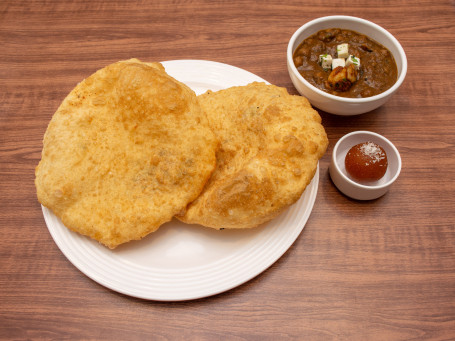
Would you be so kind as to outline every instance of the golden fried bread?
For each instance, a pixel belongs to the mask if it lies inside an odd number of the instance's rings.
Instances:
[[[238,86],[215,92],[210,91],[197,97],[208,117],[210,126],[220,141],[220,148],[217,153],[217,167],[200,196],[188,206],[186,213],[178,218],[185,222],[203,225],[214,228],[247,228],[254,227],[275,217],[284,209],[298,200],[314,176],[319,160],[327,148],[328,140],[319,115],[304,97],[288,95],[286,89],[262,83],[252,83],[246,86]]]
[[[52,118],[44,137],[42,158],[36,169],[36,187],[39,201],[54,212],[68,228],[95,239],[112,249],[127,241],[139,239],[156,230],[197,197],[216,166],[215,152],[218,143],[208,125],[207,119],[191,89],[166,74],[160,63],[145,63],[133,59],[112,64],[98,71],[77,85],[65,99]]]

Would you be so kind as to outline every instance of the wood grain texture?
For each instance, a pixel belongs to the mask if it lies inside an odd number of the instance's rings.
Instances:
[[[204,340],[269,340],[292,339],[327,340],[447,340],[455,338],[455,64],[451,60],[455,45],[455,3],[449,0],[342,1],[106,1],[24,1],[2,0],[0,4],[0,218],[0,340],[42,339],[153,340],[193,339]],[[315,206],[303,233],[285,255],[264,273],[240,287],[213,297],[187,302],[164,303],[143,301],[112,292],[87,278],[69,263],[54,243],[47,229],[35,194],[34,169],[40,158],[43,134],[52,115],[67,93],[80,81],[101,67],[118,60],[134,57],[148,61],[183,59],[205,59],[231,64],[248,70],[296,94],[286,70],[285,53],[289,37],[302,24],[317,17],[335,14],[353,15],[376,22],[396,36],[406,51],[409,65],[407,77],[399,92],[385,105],[370,113],[356,117],[339,117],[320,112],[330,140],[329,149],[320,163],[320,184]],[[377,200],[365,203],[345,198],[333,185],[327,172],[333,145],[342,135],[357,129],[373,130],[388,137],[400,150],[403,161],[401,176],[388,194]]]

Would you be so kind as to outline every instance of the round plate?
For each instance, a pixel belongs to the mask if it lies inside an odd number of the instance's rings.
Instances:
[[[115,291],[131,296],[146,299],[164,301],[175,301],[195,299],[205,297],[223,292],[244,283],[264,271],[283,255],[298,237],[310,215],[317,193],[319,174],[319,167],[312,181],[298,201],[273,220],[256,228],[243,230],[216,230],[196,225],[187,225],[175,219],[161,226],[157,232],[151,234],[139,241],[134,241],[121,245],[114,250],[109,249],[89,238],[68,230],[49,209],[42,207],[45,220],[49,230],[58,247],[73,265],[86,275],[98,283]],[[214,62],[197,60],[178,60],[163,62],[167,73],[189,86],[199,95],[209,89],[214,91],[237,85],[245,85],[254,81],[266,82],[259,77],[244,70],[228,65]]]

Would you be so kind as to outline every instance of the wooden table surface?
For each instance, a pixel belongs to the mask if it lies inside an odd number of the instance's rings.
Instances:
[[[0,339],[96,339],[100,340],[185,339],[216,340],[235,339],[384,340],[455,339],[455,37],[455,2],[447,0],[385,1],[264,1],[53,1],[24,1],[2,0],[0,4],[0,214]],[[377,110],[360,116],[342,117],[320,112],[330,141],[327,152],[320,162],[319,188],[314,208],[303,232],[282,258],[261,274],[245,284],[215,296],[191,301],[166,303],[137,299],[114,292],[89,279],[68,261],[53,241],[45,223],[34,185],[34,170],[40,159],[43,135],[48,123],[59,104],[75,84],[106,64],[133,57],[146,61],[202,59],[225,63],[245,69],[297,95],[287,72],[285,55],[288,40],[296,29],[311,19],[335,14],[351,15],[368,19],[388,29],[401,43],[407,54],[409,66],[405,83],[389,102]],[[400,177],[387,194],[378,200],[363,202],[348,199],[335,188],[327,172],[333,146],[341,136],[355,130],[370,130],[384,135],[396,145],[402,156],[403,166]]]

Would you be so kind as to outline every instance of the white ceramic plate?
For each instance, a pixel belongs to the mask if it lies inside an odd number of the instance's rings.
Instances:
[[[317,193],[319,174],[319,167],[316,174],[299,201],[273,220],[257,228],[245,230],[224,230],[220,231],[195,225],[187,225],[175,220],[161,226],[159,230],[138,241],[130,242],[120,246],[114,250],[110,250],[97,242],[67,229],[49,209],[43,207],[44,218],[54,241],[71,263],[86,275],[98,283],[115,291],[131,296],[146,299],[164,301],[174,301],[196,299],[220,293],[244,283],[264,271],[283,255],[298,237],[310,215]],[[199,95],[209,89],[216,90],[237,85],[245,85],[254,81],[265,81],[256,75],[232,66],[215,62],[195,60],[179,60],[162,62],[168,73],[189,86]]]

